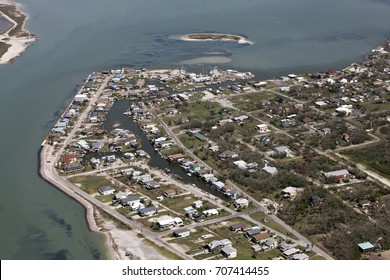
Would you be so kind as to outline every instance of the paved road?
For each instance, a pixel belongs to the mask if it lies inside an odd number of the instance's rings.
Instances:
[[[58,151],[53,156],[53,147],[45,144],[42,145],[41,156],[41,165],[40,172],[42,177],[84,205],[87,210],[87,218],[93,226],[93,210],[91,204],[101,209],[124,224],[143,234],[143,236],[159,246],[165,247],[185,259],[192,259],[192,257],[187,255],[176,247],[160,238],[162,236],[170,233],[171,231],[161,233],[157,232],[153,232],[145,228],[140,224],[126,217],[119,213],[112,207],[96,199],[57,174],[55,167],[56,163],[68,144],[72,141],[75,134],[96,102],[100,97],[110,77],[107,77],[91,99],[87,107],[79,117],[73,128],[69,133]],[[144,166],[153,174],[165,180],[182,188],[187,191],[190,190],[194,195],[199,196],[203,199],[210,202],[231,214],[225,217],[221,217],[200,223],[195,223],[189,226],[189,228],[203,226],[220,222],[239,216],[260,226],[265,227],[283,238],[287,236],[273,230],[268,227],[249,217],[248,213],[241,212],[237,212],[225,206],[213,196],[193,186],[183,184],[166,175],[159,170],[151,169],[147,166]],[[181,147],[198,162],[211,170],[213,169],[194,155],[186,148],[167,125],[158,116],[152,109],[152,114],[157,118],[175,142]],[[249,195],[245,194],[257,209],[252,211],[260,211],[269,212],[266,208]],[[299,239],[296,243],[304,247],[311,242],[297,232],[293,232]],[[292,232],[294,230],[274,215],[272,218],[288,232]],[[328,260],[332,258],[315,246],[312,250],[321,255]],[[241,190],[231,182],[230,182],[237,190]],[[112,167],[105,170],[113,169],[118,167]]]
[[[211,170],[214,170],[200,159],[193,154],[188,148],[184,146],[164,121],[158,116],[156,112],[152,108],[151,112],[156,118],[164,128],[169,135],[176,143],[179,146],[189,155],[199,163],[203,165]],[[282,227],[288,232],[294,232],[294,235],[300,239],[296,243],[305,247],[313,244],[309,240],[297,232],[293,230],[293,228],[288,225],[279,218],[275,216],[271,217]],[[254,198],[241,190],[233,183],[230,181],[228,182],[236,188],[236,189],[241,191],[253,204],[256,208],[268,214],[268,209],[261,204]],[[326,259],[331,260],[333,258],[318,247],[313,245],[313,251],[322,256]],[[252,219],[252,221],[258,223],[258,222]],[[283,236],[280,232],[279,235]]]

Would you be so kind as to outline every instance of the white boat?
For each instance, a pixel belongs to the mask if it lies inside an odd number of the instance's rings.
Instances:
[[[132,113],[130,109],[130,107],[128,110],[123,113],[123,114],[128,116],[132,115]]]
[[[191,173],[187,173],[188,176],[192,176],[192,174]]]

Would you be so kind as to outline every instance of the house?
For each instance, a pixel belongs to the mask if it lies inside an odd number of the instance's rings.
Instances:
[[[234,203],[235,207],[238,208],[243,208],[248,207],[249,203],[249,201],[247,199],[243,198],[239,198],[235,200]]]
[[[286,258],[291,258],[292,256],[301,252],[299,249],[295,248],[291,248],[283,252],[283,256]]]
[[[274,175],[278,172],[276,167],[271,167],[273,166],[264,165],[266,166],[261,169],[268,173],[272,175]]]
[[[234,121],[238,122],[242,122],[248,119],[250,117],[246,115],[242,115],[240,116],[232,118],[234,119]]]
[[[280,92],[289,93],[290,91],[290,87],[288,86],[283,86],[285,87],[280,87],[279,91],[280,89]]]
[[[341,180],[349,177],[350,175],[350,174],[347,169],[344,169],[335,171],[329,172],[327,172],[323,173],[323,175],[326,179],[335,178],[337,180]]]
[[[358,243],[359,250],[363,253],[370,251],[372,251],[376,248],[375,247],[372,243],[368,242]]]
[[[115,191],[115,190],[113,187],[109,186],[104,186],[100,188],[98,189],[100,190],[98,190],[101,195],[109,195],[114,193]]]
[[[236,222],[238,223],[231,224],[229,227],[229,229],[235,232],[240,231],[245,231],[250,229],[250,227],[244,222]]]
[[[184,158],[183,154],[179,153],[181,154],[175,154],[168,156],[168,160],[171,162],[177,162],[179,160]]]
[[[299,253],[297,254],[296,254],[292,256],[292,260],[309,260],[309,256],[303,253]]]
[[[198,201],[194,201],[192,204],[192,208],[193,207],[197,209],[203,207],[203,201],[199,200]]]
[[[66,156],[62,156],[60,160],[60,164],[63,165],[72,164],[70,163],[75,163],[79,160],[78,159],[76,155],[68,155]]]
[[[207,209],[209,210],[205,210],[202,212],[204,216],[212,216],[217,215],[219,214],[218,210],[214,209]]]
[[[90,159],[90,165],[91,163],[92,167],[96,167],[100,165],[100,159],[95,159],[97,158],[93,157]]]
[[[173,232],[173,236],[178,237],[188,237],[190,234],[190,230],[188,229],[180,229],[178,230],[177,230]]]
[[[318,109],[320,109],[325,108],[328,104],[326,102],[322,101],[316,101],[318,102],[314,102],[314,106]]]
[[[108,155],[110,156],[106,156],[106,162],[109,163],[114,163],[116,160],[116,156],[114,155]]]
[[[237,160],[239,161],[234,161],[233,164],[235,164],[238,168],[242,170],[246,170],[247,168],[247,164],[246,162],[242,160]]]
[[[81,161],[77,162],[68,164],[63,167],[63,171],[66,173],[72,172],[79,171],[83,170],[85,167],[82,163]]]
[[[295,198],[297,194],[297,189],[294,187],[289,186],[289,187],[286,188],[282,190],[283,197],[286,198]]]
[[[136,153],[138,157],[146,157],[149,155],[143,150],[137,150]]]
[[[231,119],[222,119],[224,120],[219,120],[218,123],[220,126],[224,126],[226,124],[231,123],[234,121]]]
[[[232,244],[232,242],[231,241],[227,239],[222,239],[224,240],[215,240],[211,242],[206,246],[209,250],[209,251],[213,252],[214,251],[219,250],[226,246],[231,246]]]
[[[186,214],[186,216],[191,217],[199,212],[194,208],[195,207],[190,206],[188,207],[183,208],[183,209]]]
[[[276,239],[272,238],[267,238],[269,239],[265,240],[264,244],[262,245],[266,247],[266,249],[275,249],[278,245],[278,241]]]
[[[270,237],[268,232],[262,232],[251,236],[251,241],[255,243],[262,243],[267,239]]]
[[[278,247],[278,249],[282,252],[286,251],[292,248],[292,247],[291,245],[284,242],[282,242]]]
[[[121,174],[125,176],[127,176],[131,175],[134,171],[134,169],[132,168],[126,168],[128,169],[124,169],[120,171]]]
[[[258,227],[255,227],[251,228],[252,229],[246,231],[245,233],[245,237],[246,235],[249,239],[250,238],[255,235],[258,234],[262,233],[261,232],[261,231]]]
[[[144,209],[145,207],[146,206],[142,203],[135,203],[131,205],[130,206],[131,210],[133,211],[137,211],[141,209]]]
[[[157,182],[153,180],[145,182],[146,189],[150,190],[152,189],[156,189],[160,187],[160,184]]]
[[[219,150],[219,146],[218,145],[215,145],[211,146],[207,149],[209,150],[214,153],[214,152],[218,152]]]
[[[121,204],[124,206],[129,206],[136,205],[140,203],[140,196],[138,195],[132,195],[128,197],[126,197],[120,200]]]
[[[227,150],[218,155],[218,157],[222,160],[228,159],[231,158],[237,158],[238,156],[238,154],[234,152]]]
[[[225,183],[224,187],[222,187],[220,191],[225,194],[228,195],[230,195],[234,190],[233,186],[232,186],[229,184]]]
[[[256,129],[259,133],[263,133],[268,132],[268,125],[264,124],[259,124],[261,125],[256,125]]]
[[[174,225],[175,222],[173,218],[169,217],[171,218],[165,218],[157,221],[157,223],[156,223],[159,228],[163,229]]]
[[[224,183],[220,181],[217,181],[212,183],[212,187],[213,187],[218,190],[221,190],[224,186],[225,184]]]
[[[237,257],[237,250],[230,245],[226,245],[228,246],[224,246],[221,250],[222,255],[225,257],[229,259],[232,259]]]
[[[170,189],[166,190],[163,194],[164,196],[168,198],[169,197],[175,197],[178,193],[178,191],[174,189]]]
[[[208,141],[208,138],[204,135],[200,133],[196,133],[195,136],[198,140],[203,141]]]
[[[128,193],[123,192],[119,192],[114,195],[114,200],[119,201],[127,197],[128,195]]]
[[[274,147],[274,150],[277,155],[284,154],[286,154],[286,156],[290,155],[291,153],[290,149],[286,146],[277,146],[279,147]]]
[[[150,216],[154,215],[158,213],[158,211],[156,207],[157,206],[152,205],[152,206],[141,209],[138,210],[138,213],[141,217]]]
[[[262,251],[262,247],[258,244],[254,244],[256,245],[251,246],[251,248],[254,252],[258,252]]]
[[[78,145],[76,146],[85,150],[89,150],[90,147],[87,141],[83,140],[79,140],[76,144]]]
[[[123,157],[126,159],[133,160],[135,156],[133,153],[127,152],[123,154]]]

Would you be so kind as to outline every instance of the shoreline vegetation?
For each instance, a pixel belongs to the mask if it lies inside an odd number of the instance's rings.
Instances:
[[[235,42],[239,44],[248,44],[252,45],[255,43],[242,36],[232,34],[216,33],[194,33],[192,34],[188,34],[180,36],[179,39],[185,41],[228,41]]]
[[[4,64],[11,63],[27,49],[37,38],[34,34],[26,30],[25,29],[25,24],[28,19],[28,16],[22,12],[22,8],[21,4],[12,2],[5,0],[0,0],[0,15],[13,24],[12,27],[2,34],[0,34],[0,64]]]

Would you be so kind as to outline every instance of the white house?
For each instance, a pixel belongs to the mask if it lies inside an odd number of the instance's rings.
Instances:
[[[259,124],[261,125],[256,125],[256,130],[261,133],[269,132],[268,131],[268,126],[265,124]]]
[[[223,256],[229,259],[232,259],[237,257],[237,250],[230,245],[227,245],[222,248],[221,252]]]
[[[203,215],[208,216],[218,215],[219,214],[218,210],[214,209],[207,209],[209,210],[205,210],[201,213],[203,213]]]
[[[248,207],[249,201],[247,199],[243,198],[238,198],[240,199],[236,199],[234,202],[235,207],[240,208]]]
[[[181,229],[174,231],[173,234],[175,237],[188,237],[190,234],[190,230],[188,229]]]
[[[192,204],[192,207],[197,208],[203,207],[203,201],[199,200],[198,201],[194,201]]]
[[[246,170],[247,168],[247,164],[246,162],[242,160],[237,160],[239,161],[234,161],[233,164],[235,164],[238,168],[242,170]]]
[[[113,187],[109,186],[104,186],[100,188],[98,189],[100,190],[98,190],[101,195],[109,195],[114,193],[115,191],[115,190]]]

